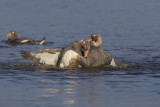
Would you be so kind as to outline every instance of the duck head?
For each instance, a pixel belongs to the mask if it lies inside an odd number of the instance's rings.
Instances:
[[[18,36],[16,31],[10,31],[6,36],[11,38],[13,40],[17,39]]]
[[[82,43],[82,52],[84,57],[88,57],[88,54],[90,49],[90,45],[88,41],[87,40],[83,40]]]
[[[102,38],[100,34],[93,33],[93,35],[92,33],[88,40],[88,42],[90,42],[92,46],[99,47],[102,43]]]

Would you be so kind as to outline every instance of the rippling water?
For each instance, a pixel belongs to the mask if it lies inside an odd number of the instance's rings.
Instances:
[[[16,0],[12,1],[8,0],[2,0],[0,4],[0,36],[1,34],[0,43],[0,101],[2,107],[42,107],[65,106],[70,106],[101,107],[99,106],[110,107],[160,107],[160,51],[160,6],[160,2],[157,0],[136,0],[132,1],[122,0],[94,0],[90,1],[82,0],[53,0],[55,1],[48,0],[42,1],[44,0]],[[115,59],[121,64],[126,64],[130,66],[129,68],[121,69],[90,69],[66,70],[50,69],[48,70],[32,68],[31,65],[20,56],[20,52],[23,50],[31,51],[40,49],[51,48],[51,49],[60,48],[75,40],[87,39],[91,33],[98,33],[102,35],[103,39],[102,47],[106,50],[110,51]],[[44,36],[45,36],[47,40],[46,44],[41,46],[39,45],[25,45],[11,46],[6,43],[7,37],[4,36],[11,30],[16,30],[21,37],[24,36],[39,40]]]

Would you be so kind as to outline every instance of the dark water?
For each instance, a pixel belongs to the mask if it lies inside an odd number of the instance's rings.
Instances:
[[[160,107],[160,29],[160,0],[94,0],[90,1],[86,0],[15,0],[1,0],[0,3],[0,69],[0,103],[1,107],[51,107],[60,106],[83,107],[81,106],[90,107]],[[91,33],[98,33],[102,35],[103,39],[102,47],[106,50],[110,51],[115,59],[121,64],[135,65],[128,69],[114,69],[110,70],[102,69],[96,69],[88,70],[84,69],[78,70],[59,70],[53,69],[49,70],[37,69],[30,69],[26,67],[13,66],[11,65],[18,64],[24,65],[29,63],[20,57],[20,52],[23,50],[31,51],[40,49],[51,48],[51,49],[60,48],[75,40],[87,39]],[[27,45],[11,46],[3,41],[8,39],[5,35],[11,30],[16,30],[21,37],[24,36],[39,40],[44,36],[48,39],[46,44],[41,46],[37,45]]]

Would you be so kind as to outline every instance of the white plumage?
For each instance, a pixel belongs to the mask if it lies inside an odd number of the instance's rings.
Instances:
[[[112,60],[110,64],[111,66],[116,67],[117,65],[114,59],[112,57]]]
[[[78,57],[79,55],[79,54],[72,50],[70,50],[66,52],[62,58],[62,60],[60,64],[60,68],[66,67],[70,65],[70,64],[73,59]]]
[[[20,41],[20,43],[25,43],[29,41],[30,40],[24,40]]]
[[[55,52],[54,54],[52,53],[45,52],[43,53],[31,53],[31,55],[39,59],[40,59],[39,62],[40,63],[45,64],[52,65],[56,66],[58,59],[58,55],[59,57],[60,52]]]
[[[57,60],[58,62],[59,55],[61,51],[61,49],[53,49],[51,50],[41,50],[29,52],[22,52],[22,57],[33,63],[39,63],[43,64],[56,66],[57,64]],[[76,59],[79,55],[79,54],[72,50],[68,50],[64,55],[62,58],[62,60],[59,66],[60,68],[69,67],[72,62],[73,64],[73,59]]]

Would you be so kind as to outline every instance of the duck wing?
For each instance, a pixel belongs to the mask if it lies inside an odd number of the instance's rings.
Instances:
[[[41,45],[45,42],[46,38],[45,37],[41,40],[32,40],[31,38],[27,38],[23,37],[25,38],[19,38],[15,40],[16,43],[23,44],[31,44],[35,45],[33,44],[37,45]]]
[[[43,64],[52,65],[56,66],[58,59],[58,57],[62,49],[43,49],[45,50],[29,51],[31,52],[27,51],[22,51],[21,53],[22,57],[32,63],[39,63]]]
[[[23,44],[27,44],[35,41],[30,38],[27,38],[23,37],[25,38],[19,38],[15,40],[16,43]]]

